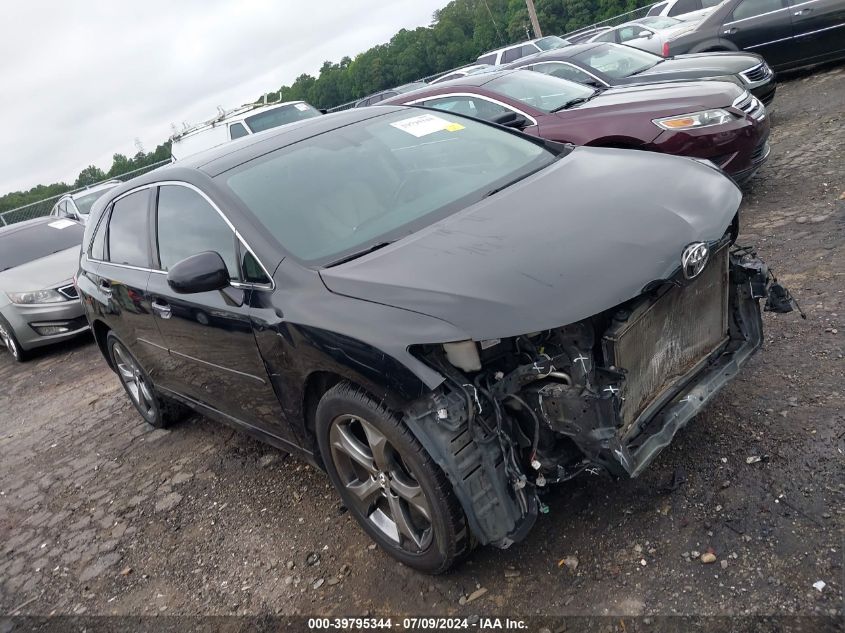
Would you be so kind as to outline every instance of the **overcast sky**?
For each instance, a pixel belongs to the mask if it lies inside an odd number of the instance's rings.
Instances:
[[[170,123],[195,122],[212,117],[218,105],[231,108],[291,82],[304,71],[315,76],[324,60],[338,61],[344,55],[354,56],[377,43],[386,42],[398,29],[429,25],[434,10],[446,5],[448,0],[178,0],[6,0],[0,27],[0,115],[5,124],[0,147],[0,194],[58,181],[72,182],[83,168],[92,163],[107,171],[114,153],[136,154],[136,136],[148,152],[171,134]]]

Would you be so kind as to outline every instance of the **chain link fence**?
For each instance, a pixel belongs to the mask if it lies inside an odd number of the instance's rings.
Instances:
[[[604,27],[614,27],[630,21],[638,19],[646,16],[648,12],[656,3],[645,6],[630,11],[604,20],[560,36],[565,39],[573,36],[585,34],[593,31],[597,31]]]
[[[0,226],[5,226],[19,222],[49,215],[56,202],[64,196],[76,194],[110,181],[118,180],[124,182],[170,163],[172,159],[167,159],[129,171],[114,177],[90,185],[86,187],[78,188],[0,213]]]

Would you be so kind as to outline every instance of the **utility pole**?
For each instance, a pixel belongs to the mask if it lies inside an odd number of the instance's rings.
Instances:
[[[529,15],[534,33],[535,38],[539,38],[543,37],[538,20],[533,0],[526,0]]]

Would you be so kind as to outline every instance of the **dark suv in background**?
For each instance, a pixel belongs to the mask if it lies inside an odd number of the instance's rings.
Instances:
[[[719,50],[745,50],[760,54],[776,71],[845,58],[845,0],[726,0],[701,22],[696,29],[666,43],[663,52],[664,56]]]

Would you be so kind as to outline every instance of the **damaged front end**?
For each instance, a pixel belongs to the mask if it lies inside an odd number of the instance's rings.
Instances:
[[[445,377],[444,384],[406,409],[405,421],[450,478],[475,536],[482,543],[506,547],[525,536],[544,507],[537,493],[547,486],[573,477],[586,470],[636,478],[676,434],[739,369],[762,344],[761,299],[766,298],[766,309],[784,313],[792,309],[792,299],[751,249],[734,247],[728,234],[721,241],[695,245],[696,249],[671,278],[650,283],[638,297],[574,324],[501,340],[473,341],[415,348],[414,353]]]

